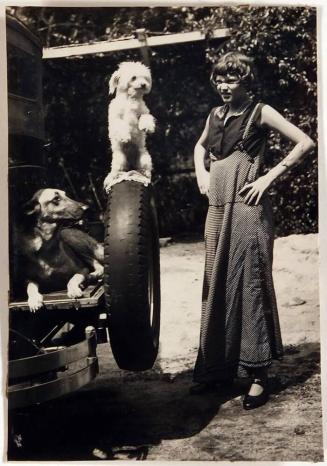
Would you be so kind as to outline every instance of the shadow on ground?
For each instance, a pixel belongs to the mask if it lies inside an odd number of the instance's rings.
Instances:
[[[10,424],[15,426],[15,432],[22,435],[22,447],[10,444],[8,460],[61,460],[132,459],[145,460],[153,448],[161,445],[163,440],[171,440],[195,438],[211,423],[221,421],[219,429],[224,432],[224,420],[242,415],[239,397],[247,389],[247,381],[238,381],[229,397],[214,393],[203,396],[191,396],[188,392],[192,376],[190,370],[180,372],[175,375],[163,373],[159,364],[152,370],[142,373],[124,373],[116,369],[108,370],[89,386],[64,398],[9,416]],[[296,397],[301,387],[305,387],[306,381],[319,372],[319,345],[314,343],[305,343],[300,345],[286,348],[284,359],[273,367],[270,381],[271,403],[279,403],[284,393]],[[191,459],[175,456],[173,442],[165,447],[170,460]],[[229,399],[231,404],[222,416],[220,411]],[[256,416],[256,412],[251,412],[251,416]],[[301,402],[305,403],[305,395]]]

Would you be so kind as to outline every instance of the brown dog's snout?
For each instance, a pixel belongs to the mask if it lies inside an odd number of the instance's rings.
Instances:
[[[62,202],[59,207],[56,211],[56,215],[57,219],[67,220],[71,219],[80,220],[84,213],[89,207],[89,206],[81,202],[72,199],[67,196],[61,200]]]
[[[73,215],[74,216],[81,217],[84,213],[85,211],[89,209],[89,207],[88,205],[78,201],[75,201],[71,200],[71,209],[69,209]]]

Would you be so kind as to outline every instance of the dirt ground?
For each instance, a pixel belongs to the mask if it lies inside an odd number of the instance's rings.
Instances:
[[[223,397],[216,393],[199,397],[189,395],[188,390],[192,380],[192,370],[196,355],[199,335],[200,306],[204,252],[203,243],[199,241],[187,241],[169,244],[161,249],[162,317],[160,353],[154,368],[143,373],[121,372],[115,364],[108,345],[98,345],[101,375],[85,388],[66,397],[36,408],[24,417],[31,428],[24,447],[11,453],[11,459],[50,460],[199,460],[323,461],[319,355],[318,248],[316,235],[293,235],[275,241],[274,274],[285,353],[284,360],[273,365],[270,381],[271,401],[259,409],[249,412],[242,410],[241,399],[247,387],[247,381],[238,381],[230,395]]]

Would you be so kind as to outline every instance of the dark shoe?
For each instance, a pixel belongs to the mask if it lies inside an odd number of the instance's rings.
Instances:
[[[199,383],[194,385],[190,387],[189,392],[192,395],[199,395],[208,393],[213,392],[221,393],[231,388],[233,384],[233,380],[229,380],[225,382],[217,382]]]
[[[248,394],[244,396],[243,403],[243,408],[246,410],[251,410],[257,408],[266,404],[269,398],[269,395],[266,386],[257,381],[254,382],[257,383],[263,387],[263,391],[260,395],[254,396]]]

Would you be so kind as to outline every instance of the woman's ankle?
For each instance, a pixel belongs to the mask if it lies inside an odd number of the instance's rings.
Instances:
[[[262,368],[257,368],[252,371],[251,384],[250,390],[249,390],[248,394],[251,396],[259,396],[265,389],[267,384],[268,376],[268,371],[266,367],[260,367]]]
[[[259,383],[258,383],[254,380],[251,385],[250,389],[248,393],[248,395],[253,396],[257,396],[261,395],[262,392],[263,394],[264,388],[263,384]]]

